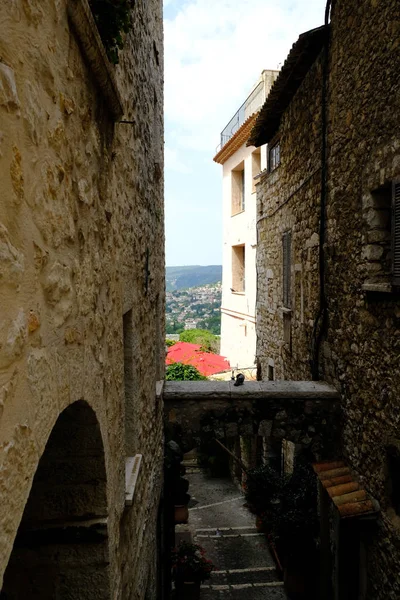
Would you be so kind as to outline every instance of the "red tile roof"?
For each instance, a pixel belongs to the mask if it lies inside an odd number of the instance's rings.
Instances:
[[[166,360],[166,365],[178,362],[195,366],[201,374],[207,376],[229,370],[231,369],[229,362],[222,356],[217,354],[205,352],[201,350],[201,346],[197,344],[193,344],[185,342],[179,342],[168,348]]]
[[[223,165],[241,146],[242,146],[246,143],[256,119],[260,111],[258,110],[246,119],[240,127],[226,143],[222,147],[213,158],[213,161]]]

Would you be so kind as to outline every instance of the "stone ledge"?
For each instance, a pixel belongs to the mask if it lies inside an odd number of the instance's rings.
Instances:
[[[231,401],[242,400],[263,399],[267,400],[280,399],[301,400],[308,399],[329,400],[336,401],[340,399],[340,394],[334,387],[324,382],[312,381],[245,381],[242,386],[234,386],[232,381],[223,382],[213,381],[182,381],[178,382],[166,381],[164,385],[163,397],[164,401],[184,401],[191,400],[199,402],[210,399]]]
[[[390,293],[392,293],[396,292],[396,288],[391,285],[393,284],[389,283],[369,283],[367,282],[362,285],[362,290],[366,292]]]
[[[125,506],[131,506],[133,503],[133,498],[139,474],[142,458],[142,454],[137,454],[132,457],[126,457],[125,462]]]
[[[69,0],[67,6],[67,12],[80,43],[81,48],[89,64],[90,68],[105,99],[108,107],[115,120],[119,120],[123,115],[124,111],[121,97],[118,90],[114,74],[103,45],[97,27],[87,0]]]

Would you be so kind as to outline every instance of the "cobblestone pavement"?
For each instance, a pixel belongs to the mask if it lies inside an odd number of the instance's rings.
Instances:
[[[263,534],[259,534],[255,527],[255,517],[244,506],[244,497],[233,483],[228,479],[209,478],[204,472],[197,468],[187,469],[187,476],[190,482],[190,493],[192,498],[189,510],[189,522],[194,535],[194,541],[204,547],[208,556],[217,567],[210,580],[206,581],[201,590],[201,600],[287,600],[285,592]]]

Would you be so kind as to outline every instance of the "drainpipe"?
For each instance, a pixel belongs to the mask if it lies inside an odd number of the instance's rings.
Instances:
[[[327,322],[327,305],[325,291],[325,254],[326,218],[327,176],[327,94],[329,70],[329,19],[332,0],[327,0],[325,11],[325,16],[326,40],[323,48],[322,65],[321,119],[321,183],[320,206],[319,247],[319,310],[313,326],[311,345],[311,366],[312,380],[319,380],[319,356],[322,339],[326,330]]]

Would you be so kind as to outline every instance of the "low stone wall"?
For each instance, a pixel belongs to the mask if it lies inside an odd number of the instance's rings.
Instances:
[[[180,444],[185,452],[198,445],[202,439],[214,437],[221,440],[241,436],[245,437],[255,435],[276,440],[286,439],[300,445],[315,457],[326,458],[337,455],[337,438],[340,416],[339,395],[336,389],[324,382],[300,382],[278,381],[245,382],[242,386],[235,387],[232,382],[166,382],[163,391],[165,421],[168,434]]]

